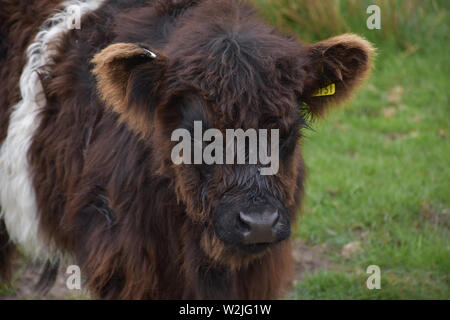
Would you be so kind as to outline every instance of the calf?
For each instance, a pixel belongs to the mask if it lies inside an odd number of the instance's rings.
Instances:
[[[324,114],[328,106],[339,104],[351,95],[368,74],[373,50],[370,44],[358,36],[347,34],[309,45],[280,34],[260,20],[250,4],[237,0],[117,0],[113,1],[93,0],[78,1],[38,0],[26,4],[13,0],[0,0],[0,59],[2,85],[0,89],[0,274],[7,276],[16,243],[28,253],[51,263],[64,258],[79,265],[92,295],[101,298],[140,299],[206,298],[263,299],[279,297],[290,281],[293,266],[289,237],[304,191],[305,170],[299,143],[308,121]],[[193,162],[177,163],[173,162],[174,130],[193,132],[195,122],[222,134],[228,129],[275,129],[279,137],[279,163],[272,175],[261,174],[262,162],[241,164]],[[75,4],[82,15],[81,29],[67,30],[67,13]]]

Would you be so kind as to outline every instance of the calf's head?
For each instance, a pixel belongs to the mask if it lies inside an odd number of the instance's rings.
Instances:
[[[167,175],[172,181],[179,203],[185,206],[190,228],[204,252],[217,261],[231,261],[230,257],[239,259],[259,256],[289,236],[303,192],[304,165],[299,144],[303,129],[310,120],[322,116],[329,106],[337,105],[350,96],[366,76],[370,68],[373,50],[370,44],[358,36],[347,34],[309,45],[300,44],[290,38],[278,34],[259,22],[243,22],[232,30],[226,25],[232,23],[222,20],[215,23],[198,20],[193,24],[186,24],[175,30],[167,45],[156,51],[151,44],[119,43],[111,45],[96,55],[94,61],[99,92],[108,107],[119,115],[119,121],[126,123],[140,138],[152,145],[158,164],[158,174]],[[268,166],[257,159],[256,163],[226,163],[226,153],[233,149],[236,141],[226,141],[226,129],[258,130],[268,129],[268,150],[277,137],[270,134],[272,129],[278,129],[279,159],[273,174],[262,174],[261,169]],[[189,157],[184,149],[179,159],[189,159],[191,163],[173,163],[173,151],[180,141],[172,141],[176,129],[191,135],[193,152]],[[223,152],[209,149],[209,154],[223,159],[223,163],[205,163],[204,159],[195,159],[195,148],[203,151],[221,135],[223,139]],[[216,129],[198,139],[194,132],[196,124],[201,124],[203,134],[209,129]],[[247,143],[245,155],[248,161],[250,150]]]

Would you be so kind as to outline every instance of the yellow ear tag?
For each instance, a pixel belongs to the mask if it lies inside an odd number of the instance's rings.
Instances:
[[[318,90],[313,96],[313,97],[328,96],[334,95],[336,91],[334,82],[331,84],[325,87]]]

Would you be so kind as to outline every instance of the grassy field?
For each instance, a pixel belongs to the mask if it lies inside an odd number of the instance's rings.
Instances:
[[[305,206],[297,230],[297,236],[312,247],[322,246],[322,255],[330,262],[316,272],[305,275],[305,280],[297,283],[290,298],[301,299],[450,299],[450,145],[449,140],[450,116],[449,93],[450,80],[449,1],[416,2],[414,11],[408,11],[413,1],[378,1],[382,10],[382,30],[367,30],[364,1],[338,1],[268,0],[258,2],[267,16],[282,28],[294,30],[300,37],[313,41],[344,32],[355,32],[363,35],[376,45],[378,54],[371,79],[356,96],[352,103],[329,115],[325,121],[315,123],[303,144],[309,173]],[[370,265],[378,265],[381,269],[381,290],[368,290],[365,285],[368,275],[365,269]],[[324,22],[324,14],[329,16]]]

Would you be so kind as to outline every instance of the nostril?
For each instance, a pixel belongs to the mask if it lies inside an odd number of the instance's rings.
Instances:
[[[252,226],[251,225],[254,221],[252,217],[243,212],[240,212],[239,215],[239,221],[244,224],[248,226]]]
[[[272,213],[268,219],[269,223],[272,226],[270,227],[274,227],[277,224],[279,219],[279,214],[277,209],[276,211]]]
[[[279,215],[278,210],[276,210],[271,213],[265,212],[261,214],[256,214],[252,213],[248,214],[243,212],[239,212],[238,221],[243,225],[251,229],[252,225],[263,225],[272,227],[276,225],[279,219]]]
[[[253,212],[246,213],[241,211],[238,216],[238,223],[242,231],[244,238],[244,243],[248,244],[265,243],[272,243],[275,239],[275,233],[274,226],[278,223],[279,219],[279,214],[278,210],[256,210]]]
[[[240,212],[238,216],[238,226],[246,233],[250,232],[252,223],[250,218],[242,212]]]

